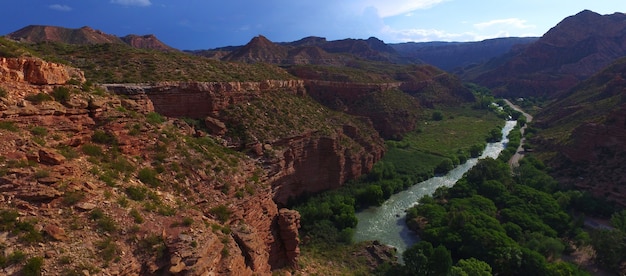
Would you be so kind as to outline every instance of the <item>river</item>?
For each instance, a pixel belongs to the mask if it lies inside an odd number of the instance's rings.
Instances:
[[[369,208],[361,211],[356,214],[359,222],[355,230],[354,241],[377,240],[385,244],[395,247],[398,251],[399,257],[409,247],[413,244],[419,241],[417,235],[409,230],[405,223],[406,214],[405,210],[413,206],[425,195],[431,195],[435,192],[437,188],[444,186],[449,187],[453,186],[459,179],[477,163],[479,159],[490,157],[495,159],[505,147],[508,140],[508,133],[516,126],[516,121],[507,121],[502,130],[503,138],[501,142],[493,143],[489,143],[480,157],[471,159],[442,176],[437,176],[416,184],[404,191],[393,195],[386,201],[381,206]]]

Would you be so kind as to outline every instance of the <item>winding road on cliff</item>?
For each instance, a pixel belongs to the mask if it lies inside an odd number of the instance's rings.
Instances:
[[[516,167],[519,165],[519,161],[524,155],[524,151],[523,146],[525,141],[524,134],[527,124],[524,125],[524,126],[520,128],[521,138],[519,146],[515,153],[508,162],[511,167]],[[522,115],[526,117],[526,122],[529,123],[533,120],[533,117],[529,114],[523,111],[520,107],[515,105],[505,98],[504,101],[513,109],[522,113]]]

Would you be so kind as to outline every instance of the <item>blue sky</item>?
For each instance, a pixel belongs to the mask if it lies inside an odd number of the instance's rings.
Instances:
[[[232,45],[243,45],[256,35],[263,35],[275,42],[293,41],[309,36],[325,37],[329,40],[376,37],[388,43],[412,41],[476,41],[490,38],[512,36],[541,36],[564,18],[586,9],[602,14],[609,14],[626,11],[623,0],[511,0],[507,1],[485,0],[266,0],[228,0],[224,1],[206,0],[5,0],[1,14],[0,35],[8,34],[28,25],[49,25],[73,28],[88,26],[106,33],[122,36],[129,34],[154,34],[165,43],[178,49],[206,49]]]

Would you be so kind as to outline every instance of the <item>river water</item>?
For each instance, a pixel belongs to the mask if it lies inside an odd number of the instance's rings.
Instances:
[[[479,159],[490,157],[495,159],[505,147],[508,142],[507,136],[516,124],[516,121],[507,121],[502,130],[502,141],[495,143],[489,143],[480,157],[470,159],[465,163],[456,167],[445,175],[434,177],[419,183],[402,192],[393,195],[380,206],[369,208],[361,211],[356,214],[359,222],[355,230],[354,241],[377,240],[384,244],[392,246],[397,249],[399,256],[410,246],[419,241],[417,235],[409,230],[405,223],[406,214],[405,210],[413,206],[425,195],[431,195],[435,192],[437,188],[444,186],[449,187],[453,186],[459,179],[477,163]]]

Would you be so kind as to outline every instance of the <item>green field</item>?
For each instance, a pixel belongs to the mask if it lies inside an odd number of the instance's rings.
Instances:
[[[393,163],[398,173],[416,176],[431,176],[434,168],[447,158],[456,163],[459,155],[467,155],[471,146],[485,143],[488,134],[492,129],[504,126],[504,120],[497,117],[495,113],[485,110],[474,109],[468,106],[461,107],[440,109],[429,109],[424,112],[416,130],[405,135],[401,141],[387,141],[388,151],[382,161]],[[437,111],[443,115],[443,119],[438,121],[432,120],[432,113]]]

